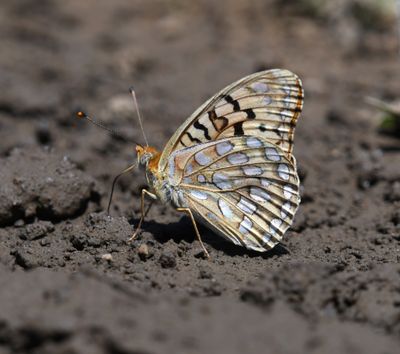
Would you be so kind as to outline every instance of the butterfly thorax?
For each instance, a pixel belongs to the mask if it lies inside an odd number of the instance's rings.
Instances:
[[[150,170],[149,171],[154,174],[157,174],[158,170],[158,165],[161,155],[161,154],[156,148],[149,146],[144,147],[137,144],[136,149],[139,164],[145,166],[146,170]]]
[[[136,149],[139,164],[145,167],[146,174],[146,178],[149,186],[152,192],[158,196],[160,200],[166,203],[173,202],[173,193],[171,185],[169,184],[162,171],[159,170],[159,163],[161,154],[156,148],[149,146],[144,147],[137,145]]]

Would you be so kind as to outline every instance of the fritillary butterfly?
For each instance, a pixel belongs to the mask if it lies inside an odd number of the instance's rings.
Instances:
[[[292,154],[294,130],[303,105],[303,91],[300,79],[288,70],[274,69],[253,74],[243,78],[223,89],[200,107],[182,124],[171,138],[162,152],[157,151],[154,147],[137,145],[138,163],[145,166],[147,180],[151,190],[142,190],[142,217],[133,238],[140,229],[144,216],[144,198],[146,194],[153,198],[171,204],[179,211],[186,212],[191,218],[198,238],[207,256],[195,221],[203,223],[220,235],[237,245],[261,252],[271,249],[281,240],[285,232],[291,224],[300,202],[299,189],[299,179],[296,168],[296,160]]]

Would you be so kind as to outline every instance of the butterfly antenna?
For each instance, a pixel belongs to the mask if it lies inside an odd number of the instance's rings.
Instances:
[[[78,111],[76,114],[77,117],[81,119],[85,119],[89,121],[89,122],[102,129],[105,130],[110,133],[110,135],[114,136],[126,141],[127,140],[137,145],[141,145],[134,141],[135,140],[128,139],[116,131],[112,129],[92,118],[82,111]]]
[[[124,170],[120,173],[113,179],[111,191],[107,208],[107,215],[110,215],[110,209],[112,201],[114,190],[116,183],[121,176],[137,167],[137,164],[135,163]]]
[[[147,147],[148,146],[149,146],[147,138],[144,131],[142,120],[139,108],[137,101],[135,92],[133,88],[131,86],[129,90],[133,98],[135,109],[137,113],[138,118],[140,127]]]

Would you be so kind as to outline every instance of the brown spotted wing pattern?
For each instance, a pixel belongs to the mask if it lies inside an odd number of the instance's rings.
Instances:
[[[164,169],[169,155],[172,151],[226,137],[247,135],[252,136],[259,136],[278,146],[290,157],[293,147],[294,130],[303,106],[303,91],[300,79],[289,70],[275,69],[252,74],[226,87],[206,102],[187,119],[171,138],[165,147],[160,163],[160,169]]]
[[[295,159],[292,154],[294,130],[303,105],[303,92],[300,79],[290,71],[277,69],[253,74],[230,85],[214,96],[189,117],[168,142],[160,158],[159,170],[176,193],[174,202],[177,207],[189,208],[197,219],[234,243],[253,250],[264,251],[273,247],[281,240],[283,235],[292,222],[300,201],[299,192],[299,179],[297,173]]]
[[[273,247],[281,240],[284,233],[291,223],[300,201],[298,193],[299,182],[296,170],[284,152],[280,148],[261,137],[242,136],[240,137],[226,138],[176,151],[170,158],[169,167],[171,184],[179,187],[180,199],[180,204],[191,209],[198,220],[210,227],[220,234],[234,243],[253,250],[264,251]]]

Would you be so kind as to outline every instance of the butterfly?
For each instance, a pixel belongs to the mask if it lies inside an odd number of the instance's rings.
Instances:
[[[275,69],[256,73],[241,79],[226,87],[203,104],[182,124],[168,142],[162,152],[158,151],[153,147],[137,145],[136,149],[139,163],[145,166],[147,180],[151,191],[142,191],[142,217],[139,224],[138,231],[144,218],[143,198],[146,194],[153,198],[172,205],[179,211],[187,213],[192,220],[197,236],[207,255],[195,221],[206,225],[220,235],[237,245],[261,252],[271,249],[281,240],[283,235],[291,224],[300,202],[298,177],[295,158],[292,154],[294,130],[303,105],[303,91],[300,79],[288,70]]]
[[[145,216],[144,205],[145,196],[170,204],[178,211],[186,213],[191,219],[198,239],[206,255],[209,255],[202,241],[197,225],[200,222],[233,243],[251,250],[263,252],[271,249],[282,240],[283,235],[292,223],[300,202],[299,183],[295,158],[292,153],[295,127],[303,106],[303,92],[301,80],[289,70],[273,69],[252,74],[241,79],[223,89],[198,108],[175,132],[161,152],[152,146],[136,144],[137,164],[144,166],[149,189],[143,189],[141,196],[141,217],[137,228],[130,240],[134,239],[140,230]],[[131,170],[135,164],[123,172]]]

